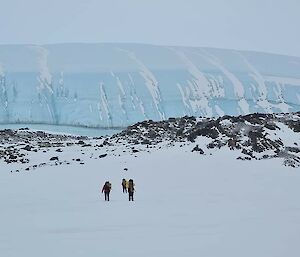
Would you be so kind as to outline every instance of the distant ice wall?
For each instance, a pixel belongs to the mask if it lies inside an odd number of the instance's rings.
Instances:
[[[206,48],[169,47],[138,44],[59,44],[38,46],[32,45],[0,45],[0,123],[42,123],[99,127],[123,127],[145,119],[161,120],[167,118],[187,115],[206,116],[219,116],[225,114],[235,115],[256,112],[279,112],[300,111],[300,57],[294,57],[263,53]]]

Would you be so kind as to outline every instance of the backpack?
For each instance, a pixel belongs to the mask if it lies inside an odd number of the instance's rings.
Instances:
[[[104,187],[104,191],[107,192],[109,192],[111,189],[111,183],[107,182],[109,183],[105,183]]]
[[[135,185],[131,179],[128,184],[128,191],[133,192],[134,191],[134,187]]]

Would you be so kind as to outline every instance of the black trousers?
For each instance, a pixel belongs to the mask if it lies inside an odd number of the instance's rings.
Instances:
[[[109,201],[109,196],[110,192],[104,192],[105,196],[105,201]]]
[[[129,192],[129,201],[134,201],[133,197],[134,193],[133,192]]]
[[[126,186],[123,186],[123,193],[127,193],[127,189]]]

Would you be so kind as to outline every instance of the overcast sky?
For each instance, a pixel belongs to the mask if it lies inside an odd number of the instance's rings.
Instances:
[[[168,45],[206,46],[237,49],[265,51],[300,56],[300,0],[0,0],[0,44],[18,44],[22,43],[39,44],[69,42],[128,42],[147,43]]]

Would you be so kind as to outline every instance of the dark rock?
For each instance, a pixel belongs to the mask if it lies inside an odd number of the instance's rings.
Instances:
[[[192,150],[192,152],[196,152],[194,151],[201,153],[199,154],[204,154],[204,151],[200,148],[199,147],[197,144]]]
[[[144,139],[141,143],[141,144],[146,145],[152,144],[151,143],[151,141],[147,139]]]
[[[57,160],[58,162],[59,158],[56,156],[53,157],[52,158],[51,156],[50,161],[56,161]]]
[[[167,120],[170,122],[176,122],[176,118],[171,117]]]
[[[103,158],[107,156],[107,154],[103,154],[99,155],[99,158]]]
[[[298,160],[294,158],[289,158],[285,159],[283,163],[285,166],[289,166],[290,167],[296,168],[300,167],[300,163],[299,160]]]
[[[235,159],[240,160],[251,160],[251,158],[247,156],[246,157],[242,157],[240,156]]]
[[[33,146],[28,145],[24,146],[26,147],[20,148],[27,151],[31,151],[32,147]]]
[[[228,147],[232,150],[236,149],[240,149],[241,148],[239,144],[238,145],[238,141],[237,138],[231,138],[229,139],[228,140]]]
[[[27,159],[22,158],[21,160],[20,158],[20,162],[24,164],[29,162],[29,160]]]
[[[253,158],[254,158],[253,153],[253,151],[250,151],[246,149],[243,149],[242,152],[243,154],[248,155]]]
[[[110,145],[110,144],[106,138],[103,143],[103,145]]]
[[[9,159],[13,160],[17,159],[17,156],[13,155],[11,155],[10,154]]]
[[[148,138],[153,139],[159,136],[158,135],[156,132],[157,131],[151,130],[146,134]]]
[[[289,120],[288,122],[287,120],[287,125],[295,132],[300,132],[300,122],[298,121]]]
[[[270,130],[275,130],[279,128],[274,124],[268,123],[264,125],[266,126],[265,127]]]
[[[290,152],[297,153],[299,153],[300,152],[300,148],[298,147],[286,147],[285,149]]]

